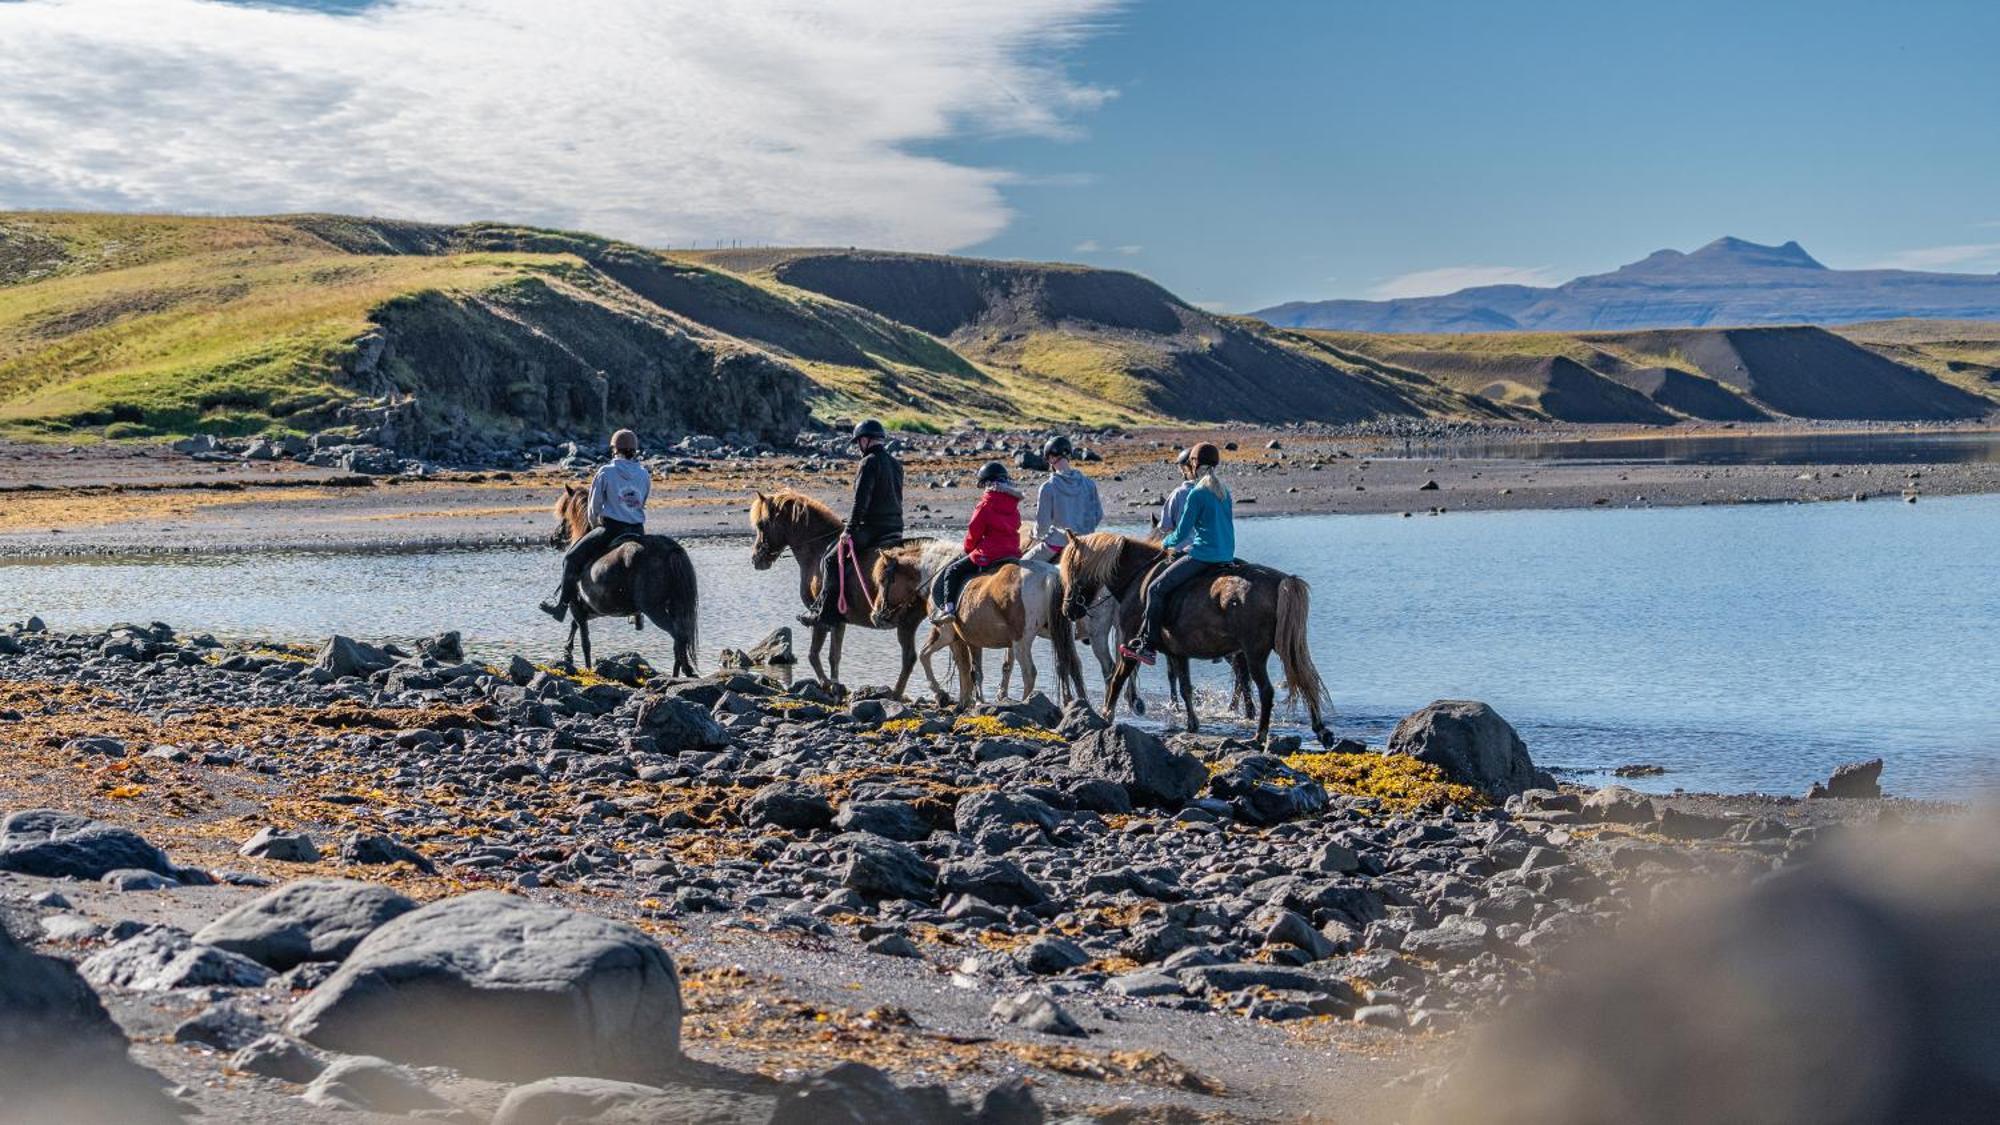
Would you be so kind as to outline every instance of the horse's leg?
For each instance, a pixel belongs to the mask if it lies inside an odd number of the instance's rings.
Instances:
[[[917,659],[915,635],[922,619],[911,614],[897,625],[897,637],[901,656],[899,673],[894,692],[898,698],[906,698],[907,686]],[[937,685],[927,660],[926,672],[934,687]]]
[[[573,619],[580,637],[585,668],[594,670],[594,664],[591,653],[591,646],[590,633],[588,627],[588,617],[573,614]]]
[[[815,625],[812,629],[809,654],[809,662],[817,679],[822,685],[829,684],[831,681],[822,662],[822,650],[830,629],[824,625]]]
[[[1018,662],[1015,646],[1010,646],[1003,650],[1000,684],[996,701],[1003,701],[1008,698]],[[1021,697],[1025,699],[1032,691],[1032,680],[1027,678],[1024,672],[1024,684]]]
[[[564,651],[563,667],[567,672],[574,674],[576,670],[574,656],[578,627],[578,618],[572,613]]]
[[[1256,686],[1260,707],[1256,741],[1260,747],[1268,744],[1274,697],[1274,691],[1267,668],[1269,649],[1258,652],[1245,652],[1249,672]]]
[[[968,709],[972,701],[975,684],[975,667],[981,653],[967,644],[962,637],[954,637],[951,644],[952,653],[958,672],[960,684],[959,697],[957,703],[958,709],[962,711]]]
[[[840,665],[846,625],[845,621],[835,621],[831,627],[829,665],[832,682],[838,684],[840,680]]]
[[[1035,636],[1034,630],[1028,630],[1007,652],[1006,664],[1010,667],[1017,664],[1021,671],[1021,699],[1025,700],[1033,696],[1038,677],[1038,670],[1033,659],[1032,646]],[[1007,679],[1003,671],[1001,699],[1006,697]]]
[[[948,704],[950,700],[950,693],[939,680],[935,672],[933,660],[936,653],[949,646],[941,629],[934,625],[920,653],[921,658],[926,677],[934,696],[939,702]]]
[[[1199,719],[1191,682],[1190,660],[1184,656],[1167,654],[1167,673],[1170,683],[1175,685],[1183,706],[1187,732],[1199,733]]]
[[[1136,662],[1121,655],[1106,691],[1106,721],[1115,724],[1115,715],[1118,695],[1135,673],[1138,666]]]

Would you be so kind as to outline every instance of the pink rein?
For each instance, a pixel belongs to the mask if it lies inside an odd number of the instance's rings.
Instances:
[[[861,594],[867,601],[871,616],[879,611],[878,603],[869,587],[868,579],[861,567],[857,550],[849,537],[843,535],[836,541],[836,572],[838,587],[837,609],[843,618],[849,613],[846,577],[849,566],[853,569]]]

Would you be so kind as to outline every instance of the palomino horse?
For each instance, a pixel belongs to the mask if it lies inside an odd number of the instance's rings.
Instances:
[[[592,663],[588,621],[595,617],[631,617],[637,629],[646,618],[673,637],[673,676],[697,676],[695,658],[697,639],[697,575],[685,550],[673,538],[651,534],[617,543],[589,567],[578,583],[564,659],[565,666],[574,671],[573,651],[580,636],[586,667]],[[560,547],[572,543],[589,529],[587,510],[589,487],[567,483],[555,509],[559,522],[550,542]]]
[[[1306,581],[1261,565],[1234,563],[1199,577],[1174,595],[1155,640],[1187,709],[1188,730],[1199,729],[1188,661],[1240,656],[1259,694],[1258,742],[1268,740],[1274,694],[1267,667],[1272,651],[1278,653],[1287,682],[1287,702],[1304,699],[1314,732],[1324,744],[1332,737],[1321,715],[1328,696],[1310,653],[1307,636],[1310,589]],[[1077,620],[1102,590],[1117,598],[1124,635],[1136,635],[1143,611],[1143,580],[1166,553],[1159,544],[1109,533],[1073,536],[1061,559],[1065,615]],[[1115,713],[1117,692],[1136,670],[1137,662],[1121,657],[1106,697],[1107,718]]]
[[[800,597],[807,606],[816,604],[822,559],[842,531],[842,521],[830,508],[806,495],[786,488],[773,493],[757,492],[750,505],[750,521],[755,534],[752,562],[757,570],[767,570],[789,548],[800,569]],[[845,567],[846,605],[843,613],[838,592],[829,594],[821,621],[812,631],[809,659],[815,674],[824,684],[837,683],[846,626],[894,627],[901,650],[901,667],[894,692],[903,695],[917,660],[915,635],[924,618],[922,606],[878,624],[873,609],[874,592],[867,588],[864,576],[876,560],[866,554],[860,558],[861,574],[850,564]],[[915,558],[928,539],[908,539],[882,552]],[[821,647],[832,636],[828,663],[822,666]]]
[[[941,647],[950,646],[959,679],[959,707],[971,705],[979,679],[980,651],[989,648],[1005,650],[1022,671],[1023,698],[1033,694],[1037,675],[1031,648],[1037,635],[1046,632],[1054,646],[1059,696],[1084,698],[1085,690],[1069,621],[1062,617],[1060,576],[1049,563],[1016,561],[969,579],[961,593],[956,615],[936,626],[922,653],[927,677],[940,696],[946,696],[931,667],[930,656]],[[956,555],[945,544],[936,544],[915,559],[883,553],[875,562],[874,581],[882,596],[876,612],[886,619],[929,608],[928,595],[937,572]]]

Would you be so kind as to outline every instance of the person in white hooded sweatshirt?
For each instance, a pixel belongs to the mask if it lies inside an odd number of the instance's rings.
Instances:
[[[637,435],[623,428],[612,436],[613,459],[596,471],[591,484],[586,512],[591,528],[565,550],[562,581],[556,600],[540,604],[543,611],[562,621],[576,597],[577,584],[588,568],[624,535],[644,535],[645,505],[650,493],[651,475],[640,461]]]
[[[1047,553],[1045,557],[1050,560],[1056,559],[1067,544],[1064,528],[1082,535],[1096,531],[1103,519],[1103,511],[1096,484],[1071,465],[1072,445],[1066,436],[1058,435],[1047,439],[1042,453],[1050,468],[1050,477],[1038,488],[1036,500],[1035,535]]]

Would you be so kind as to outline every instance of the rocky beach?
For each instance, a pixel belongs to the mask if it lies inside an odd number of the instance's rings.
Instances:
[[[31,620],[0,631],[0,905],[10,931],[6,1043],[58,1040],[98,1059],[105,1076],[79,1090],[63,1070],[10,1073],[16,1087],[81,1119],[353,1120],[352,1112],[451,1120],[946,1121],[1397,1120],[1447,1076],[1462,1032],[1561,976],[1564,958],[1656,909],[1662,889],[1797,869],[1877,819],[1931,823],[1947,809],[1879,798],[1879,762],[1835,776],[1820,798],[1645,796],[1555,785],[1502,717],[1481,703],[1443,701],[1409,716],[1384,747],[1149,734],[1043,698],[952,713],[862,688],[843,694],[742,669],[673,682],[632,661],[601,666],[616,678],[465,661],[450,634],[402,652],[339,637],[311,646],[235,647],[158,624],[65,636]]]

